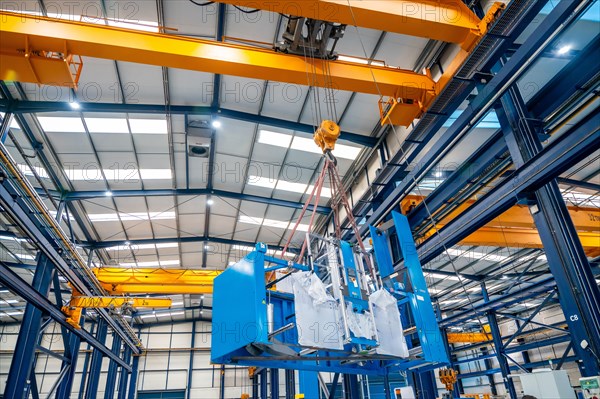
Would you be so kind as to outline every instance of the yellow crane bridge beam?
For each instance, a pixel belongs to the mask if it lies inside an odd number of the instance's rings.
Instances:
[[[460,0],[415,0],[411,1],[401,0],[304,0],[295,2],[266,0],[221,0],[217,2],[227,4],[294,16],[360,27],[454,43],[469,45],[484,33],[485,27],[480,19]]]
[[[145,293],[168,294],[212,294],[213,290],[213,280],[221,273],[220,271],[200,270],[173,270],[144,268],[132,269],[110,268],[100,268],[93,270],[96,277],[102,286],[111,294],[128,294]]]

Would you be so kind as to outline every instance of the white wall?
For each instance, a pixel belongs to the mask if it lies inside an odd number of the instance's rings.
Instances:
[[[191,398],[219,398],[220,378],[220,366],[210,365],[210,322],[196,322],[195,350],[191,351],[192,322],[178,324],[141,328],[140,337],[148,352],[139,360],[138,390],[187,389],[189,362],[193,352],[194,364],[191,375],[192,381]],[[4,389],[20,325],[0,325],[0,389]],[[48,392],[58,376],[61,365],[61,361],[43,353],[39,353],[36,368],[37,381],[42,396]],[[251,393],[251,387],[247,368],[237,367],[227,367],[225,375],[225,398],[239,398],[243,392]],[[42,340],[42,346],[54,351],[62,352],[63,348],[59,325],[53,324],[47,328]],[[76,398],[79,392],[85,356],[89,351],[86,343],[82,343],[77,364],[77,370],[71,398]],[[104,358],[97,397],[102,399],[105,389],[109,360]],[[284,393],[284,377],[282,372],[280,376],[280,392]],[[112,339],[110,333],[105,346],[111,347]]]

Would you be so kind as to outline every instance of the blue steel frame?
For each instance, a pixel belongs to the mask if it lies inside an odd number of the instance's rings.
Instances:
[[[544,247],[551,272],[556,279],[559,295],[559,300],[575,344],[573,348],[578,357],[582,360],[582,376],[592,376],[600,374],[600,308],[600,290],[595,280],[590,266],[556,181],[552,180],[531,195],[531,207],[535,205],[538,211],[532,211],[532,215]],[[527,110],[518,88],[513,87],[502,97],[501,106],[496,109],[512,159],[517,167],[521,167],[528,161],[541,152],[543,147],[540,138],[541,130],[539,124],[534,124],[534,117]],[[589,347],[585,348],[580,344],[585,341],[589,343]],[[527,323],[534,317],[530,317]]]
[[[249,113],[216,107],[203,107],[176,105],[170,105],[169,110],[170,114],[205,116],[230,119],[260,124],[310,134],[314,134],[314,126],[307,124]],[[38,101],[16,101],[8,99],[0,99],[0,112],[10,112],[16,115],[32,113],[73,111],[69,102]],[[80,112],[108,113],[162,114],[166,114],[164,105],[156,104],[85,103],[80,103]],[[374,147],[378,140],[372,137],[343,131],[339,139],[367,147]]]
[[[397,297],[399,304],[407,303],[416,325],[423,353],[422,357],[404,359],[382,358],[375,361],[367,359],[360,365],[346,361],[349,348],[342,352],[317,350],[310,356],[326,359],[318,363],[306,356],[301,360],[269,354],[269,349],[273,344],[268,335],[267,302],[273,306],[272,327],[274,331],[295,322],[293,295],[265,289],[265,273],[287,267],[308,271],[308,266],[293,264],[265,255],[267,248],[263,243],[256,244],[256,250],[237,263],[231,266],[215,279],[214,286],[211,362],[221,364],[231,363],[248,366],[266,366],[276,368],[334,372],[345,374],[385,375],[392,370],[416,369],[426,371],[448,364],[448,357],[432,306],[422,269],[416,254],[415,246],[406,217],[394,212],[394,220],[399,242],[405,258],[411,289],[404,288],[393,282],[389,275],[385,275],[385,283]],[[390,257],[383,254],[389,253],[389,245],[382,240],[383,235],[379,232],[374,238],[374,248],[377,261],[382,270],[391,270]],[[294,328],[278,334],[277,340],[297,352],[302,349],[298,344],[298,331]],[[252,347],[267,349],[257,356]],[[342,254],[348,263],[348,256],[344,252],[344,243],[342,243]]]

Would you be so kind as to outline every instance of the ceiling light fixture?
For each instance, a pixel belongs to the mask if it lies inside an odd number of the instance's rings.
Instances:
[[[222,125],[220,121],[218,120],[213,120],[212,123],[212,127],[216,129],[220,128]]]
[[[214,200],[209,198],[206,202],[208,206],[212,206],[214,204]]]
[[[564,55],[568,53],[572,48],[571,45],[565,45],[563,46],[557,50],[557,54],[560,55]]]
[[[69,103],[70,107],[74,110],[77,110],[81,108],[80,104],[77,102],[74,101]]]

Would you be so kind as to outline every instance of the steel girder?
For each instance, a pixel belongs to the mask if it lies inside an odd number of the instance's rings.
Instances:
[[[56,244],[55,238],[49,234],[47,229],[35,218],[36,213],[31,210],[25,199],[6,178],[0,184],[0,202],[5,210],[11,217],[22,229],[32,241],[34,241],[40,250],[80,292],[87,295],[91,295],[92,291],[78,272],[67,263],[64,256],[59,253],[59,248]],[[97,311],[125,341],[136,353],[140,350],[131,340],[104,308]]]
[[[418,247],[421,261],[425,264],[444,252],[444,248],[454,245],[490,221],[515,204],[522,193],[540,188],[583,158],[595,152],[600,144],[600,113],[597,109],[545,148],[522,167],[517,170],[459,216],[447,225],[436,234]]]
[[[26,56],[16,51],[26,43],[28,48],[46,51],[63,52],[66,46],[70,54],[206,72],[284,82],[294,84],[333,87],[339,90],[355,91],[397,98],[409,99],[427,104],[436,96],[436,85],[430,76],[415,73],[410,71],[338,61],[330,62],[315,60],[308,62],[302,57],[283,54],[254,47],[140,31],[72,21],[4,12],[0,12],[4,21],[0,28],[3,38],[4,57],[10,56],[4,64],[3,73],[13,69],[13,80],[20,80],[14,74],[19,69],[18,62]],[[328,77],[317,73],[309,83],[306,71],[313,67],[320,71],[328,70]],[[70,85],[59,81],[54,84]]]
[[[372,29],[448,42],[463,44],[468,44],[483,34],[480,19],[461,1],[423,1],[371,0],[367,2],[354,0],[305,0],[297,2],[263,0],[222,0],[219,2],[228,4],[295,16]]]
[[[117,385],[117,378],[118,368],[117,364],[110,362],[108,370],[106,384],[104,394],[104,399],[113,399]],[[113,339],[111,348],[111,352],[119,356],[121,352],[121,348],[122,344],[121,339],[117,334],[113,334]],[[128,361],[125,362],[128,363]]]
[[[575,344],[573,349],[583,363],[583,376],[597,375],[600,371],[600,365],[594,354],[600,354],[600,292],[573,222],[556,181],[553,179],[530,195],[533,204],[529,206],[547,256],[549,267],[558,284],[559,300]],[[513,87],[502,97],[501,106],[496,109],[513,162],[519,168],[543,150],[539,136],[540,128],[533,123],[533,116],[527,110],[518,88]],[[584,348],[583,342],[589,342],[590,349]]]
[[[177,105],[170,105],[169,113],[175,115],[203,116],[218,117],[270,126],[310,134],[314,134],[314,127],[307,124],[271,117],[216,107]],[[79,112],[108,113],[165,114],[165,106],[158,104],[134,104],[81,102]],[[73,110],[69,102],[39,101],[17,101],[5,99],[0,99],[0,108],[5,112],[9,110],[16,115],[31,113],[62,112],[72,112]],[[374,147],[377,142],[377,138],[343,131],[339,139],[369,147]]]
[[[240,200],[291,208],[296,209],[303,209],[303,204],[296,201],[291,201],[259,196],[212,189],[195,189],[158,189],[136,190],[110,190],[110,197],[131,197],[142,196],[146,197],[167,196],[212,196]],[[99,198],[106,198],[107,194],[106,190],[104,191],[77,191],[65,192],[61,198],[67,201],[84,200]],[[315,210],[319,213],[328,214],[332,209],[327,206],[318,206]],[[307,210],[313,210],[314,206],[311,204]]]
[[[30,374],[34,375],[33,367],[38,340],[41,333],[43,309],[37,304],[28,301],[10,366],[8,377],[4,391],[4,397],[19,399],[29,397],[29,388]],[[28,290],[41,296],[45,299],[50,290],[53,275],[55,271],[54,266],[45,255],[40,255],[31,287],[27,284],[3,264],[0,265],[0,281],[8,288],[20,295],[17,289]],[[9,270],[12,275],[3,275]]]
[[[97,350],[121,366],[130,369],[130,366],[123,362],[121,358],[115,355],[97,339],[85,330],[75,328],[66,322],[66,316],[53,304],[45,297],[28,284],[15,273],[7,267],[0,263],[0,282],[21,297],[34,306],[42,312],[49,314],[52,319],[68,329],[71,333],[76,335],[91,345]]]
[[[179,243],[191,243],[206,242],[209,246],[211,243],[229,245],[238,245],[248,247],[253,247],[256,243],[238,240],[223,239],[223,238],[210,236],[206,237],[200,236],[193,236],[191,237],[173,237],[150,239],[129,240],[129,245],[134,247],[139,245],[154,244],[178,242]],[[93,249],[104,249],[113,247],[126,245],[124,240],[119,240],[117,241],[87,242],[80,243],[82,246]],[[281,251],[284,247],[272,245],[274,246],[269,245],[269,248]],[[288,248],[288,252],[300,252],[296,249],[292,248]]]
[[[94,349],[90,364],[90,369],[88,375],[88,379],[85,392],[85,399],[96,399],[102,366],[103,355],[115,356],[114,352],[106,348],[108,353]],[[98,340],[104,346],[107,336],[108,329],[105,320],[101,319],[98,323],[96,334]],[[128,365],[123,361],[121,361],[126,369],[133,370],[133,368]]]
[[[386,215],[396,206],[401,199],[414,189],[416,185],[443,157],[486,113],[502,95],[525,71],[533,62],[548,42],[567,26],[565,22],[570,20],[574,12],[583,10],[591,1],[569,2],[560,3],[546,18],[544,24],[537,29],[515,53],[499,72],[489,82],[485,87],[473,100],[460,116],[444,133],[419,162],[399,183],[392,192],[387,194],[381,205],[377,207],[360,230],[361,236],[367,233],[367,225],[375,225],[383,220]],[[424,137],[418,147],[401,163],[406,166],[411,163],[414,159],[428,143],[428,137]],[[434,125],[439,128],[447,116]],[[455,109],[446,107],[443,112],[450,112]],[[399,154],[399,158],[405,158],[403,154]]]
[[[415,159],[424,152],[431,140],[448,118],[470,94],[475,86],[475,81],[481,79],[476,76],[487,71],[501,57],[503,53],[538,14],[546,2],[543,0],[517,0],[509,3],[506,9],[458,70],[455,77],[440,94],[407,137],[401,148],[385,165],[381,172],[372,183],[377,186],[387,186],[372,198],[368,191],[355,206],[355,213],[360,216],[365,215],[370,209],[381,210],[383,201],[395,193],[394,188],[398,181],[406,182],[407,168],[414,163]],[[419,167],[424,163],[420,162]],[[348,232],[345,237],[349,236]]]

